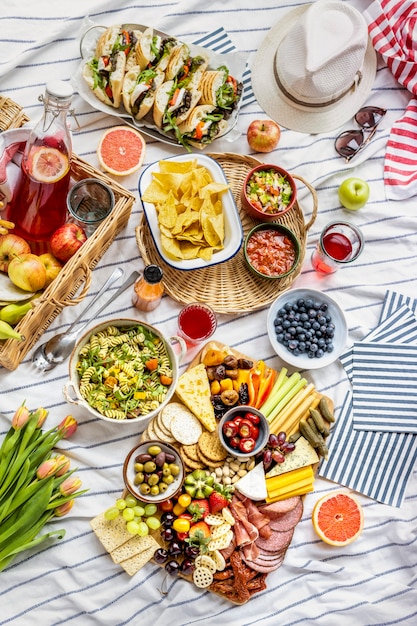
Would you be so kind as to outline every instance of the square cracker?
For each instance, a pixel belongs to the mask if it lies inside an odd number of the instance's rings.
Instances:
[[[104,513],[101,513],[94,518],[90,520],[90,524],[97,537],[107,551],[110,552],[121,546],[132,538],[132,536],[126,529],[126,521],[120,516],[113,520],[108,520],[104,517]]]
[[[151,548],[155,551],[160,546],[156,540],[152,535],[148,535],[141,537],[137,535],[131,536],[130,540],[111,551],[110,554],[113,560],[117,564],[138,555]]]
[[[121,567],[126,571],[128,575],[132,576],[138,572],[143,566],[151,560],[155,551],[155,547],[150,547],[135,555],[125,560],[120,562]]]

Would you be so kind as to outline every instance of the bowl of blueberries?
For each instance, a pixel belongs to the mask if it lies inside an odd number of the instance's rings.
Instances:
[[[273,348],[279,357],[288,364],[300,369],[318,369],[333,363],[340,355],[346,347],[348,335],[347,322],[343,311],[339,305],[334,299],[318,290],[300,288],[284,291],[272,304],[268,312],[267,325],[268,335]]]

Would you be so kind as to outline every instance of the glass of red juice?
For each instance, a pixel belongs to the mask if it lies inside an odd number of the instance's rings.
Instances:
[[[178,330],[179,334],[186,342],[190,346],[194,346],[211,337],[215,331],[217,326],[217,319],[215,313],[208,305],[200,303],[191,303],[182,308],[178,316]]]
[[[323,230],[316,248],[313,252],[311,260],[314,269],[319,272],[327,274],[336,272],[338,268],[348,264],[356,260],[363,250],[364,244],[364,238],[360,229],[348,222],[338,221],[328,224]]]

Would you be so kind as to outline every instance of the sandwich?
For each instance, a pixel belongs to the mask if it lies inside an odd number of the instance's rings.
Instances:
[[[129,31],[118,25],[107,28],[99,38],[96,45],[95,56],[84,65],[82,74],[84,79],[97,98],[106,104],[115,108],[119,108],[122,101],[122,88],[128,60],[130,64],[138,42],[141,35],[141,31]]]
[[[123,84],[122,96],[124,107],[129,114],[133,116],[136,120],[140,120],[151,110],[154,103],[156,90],[164,81],[164,73],[159,69],[148,68],[141,72],[139,67],[135,66],[126,73]]]
[[[151,66],[154,67],[158,67],[161,71],[165,71],[172,51],[177,44],[177,40],[173,37],[163,37],[154,33],[153,27],[148,27],[143,32],[136,48],[136,64],[140,67],[141,71]]]
[[[156,90],[153,108],[153,120],[157,127],[165,131],[173,130],[178,138],[178,126],[185,122],[191,112],[197,104],[202,94],[196,89],[189,89],[185,87],[179,87],[177,81],[173,80],[166,80]]]
[[[202,149],[213,141],[217,137],[224,133],[227,127],[227,123],[224,118],[222,113],[213,105],[206,104],[204,105],[199,104],[193,109],[185,122],[179,125],[178,129],[182,136],[182,145],[190,145]]]
[[[200,104],[210,104],[215,106],[222,110],[225,119],[229,118],[237,107],[243,91],[243,84],[239,82],[229,74],[229,70],[226,66],[222,66],[215,70],[205,71],[201,79],[200,86],[200,90],[202,94]]]
[[[195,89],[199,89],[199,85],[204,72],[208,65],[208,58],[201,55],[191,56],[189,47],[182,42],[173,49],[166,68],[166,80],[176,79],[180,86],[188,86]]]

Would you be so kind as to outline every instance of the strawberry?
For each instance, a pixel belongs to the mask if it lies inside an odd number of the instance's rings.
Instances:
[[[187,508],[188,512],[192,514],[192,518],[194,522],[205,518],[208,513],[210,513],[210,507],[208,499],[194,499]]]
[[[231,499],[231,490],[230,486],[224,486],[219,484],[215,484],[213,493],[209,496],[209,500],[210,512],[214,514],[222,511],[222,509],[228,506]]]
[[[207,552],[208,548],[208,544],[211,539],[211,535],[210,528],[206,522],[202,521],[199,521],[194,524],[190,528],[186,542],[190,545],[199,547],[201,553]]]

